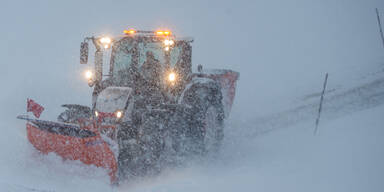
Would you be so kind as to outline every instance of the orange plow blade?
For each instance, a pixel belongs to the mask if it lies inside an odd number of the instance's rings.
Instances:
[[[75,160],[79,160],[85,164],[93,165],[107,169],[110,176],[111,183],[117,183],[117,170],[118,168],[116,158],[108,143],[103,140],[100,135],[85,128],[76,129],[76,127],[62,126],[58,126],[60,123],[38,120],[35,122],[29,120],[26,126],[28,139],[33,146],[44,154],[51,152],[54,152],[64,159]]]

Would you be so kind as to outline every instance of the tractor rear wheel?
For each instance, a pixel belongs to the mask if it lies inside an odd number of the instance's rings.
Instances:
[[[223,120],[220,116],[220,110],[213,106],[209,106],[205,112],[205,116],[202,123],[202,141],[204,145],[204,152],[212,153],[213,152],[217,152],[220,148],[223,138],[224,134],[223,131]]]
[[[183,103],[188,105],[192,107],[192,113],[190,123],[190,134],[193,145],[192,149],[196,152],[204,155],[205,154],[214,153],[218,152],[221,146],[224,135],[224,108],[222,102],[222,95],[220,86],[216,82],[212,81],[202,81],[205,83],[198,83],[189,87],[189,89],[185,91],[184,96]]]

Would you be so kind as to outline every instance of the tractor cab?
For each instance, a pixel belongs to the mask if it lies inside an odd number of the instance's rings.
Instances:
[[[88,82],[89,86],[95,86],[95,89],[103,89],[108,86],[127,87],[133,88],[138,87],[144,88],[147,87],[157,88],[169,92],[174,92],[183,87],[186,80],[191,73],[191,45],[192,40],[184,39],[179,39],[174,36],[168,31],[145,31],[125,30],[124,35],[113,39],[108,37],[94,37],[86,38],[81,47],[81,52],[82,58],[87,58],[88,50],[88,41],[91,39],[96,48],[95,59],[95,67],[93,72],[87,72]],[[102,61],[106,53],[110,53],[109,72],[107,75],[103,75],[103,69],[107,64]],[[87,59],[81,59],[81,63],[87,63]],[[103,76],[107,76],[104,80]]]

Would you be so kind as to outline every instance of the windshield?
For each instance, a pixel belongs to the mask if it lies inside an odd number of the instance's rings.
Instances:
[[[164,73],[166,64],[166,57],[165,53],[163,49],[162,42],[156,41],[158,42],[147,42],[143,41],[138,44],[138,52],[139,56],[138,65],[138,70],[141,75],[147,80],[160,81],[160,76]]]
[[[118,43],[114,45],[113,53],[111,62],[113,63],[112,72],[113,75],[117,75],[118,73],[126,70],[131,66],[132,62],[133,44],[132,39],[124,39],[124,40],[117,42]]]
[[[176,47],[175,47],[170,50],[170,67],[173,68],[177,67],[177,65],[179,65],[182,59],[181,57],[182,55],[182,51],[180,46]]]
[[[181,51],[181,47],[175,46],[168,51],[170,52],[165,51],[162,41],[150,38],[142,38],[138,39],[128,38],[124,38],[114,44],[113,49],[111,61],[111,71],[115,84],[126,85],[130,80],[131,75],[130,70],[134,69],[141,74],[141,76],[147,80],[157,81],[160,82],[167,69],[175,67],[180,60]]]
[[[165,65],[165,55],[163,49],[162,43],[160,42],[140,42],[138,48],[139,46],[139,66],[137,67],[141,68],[144,63],[148,60],[148,53],[153,54],[154,59],[158,61],[163,65]]]

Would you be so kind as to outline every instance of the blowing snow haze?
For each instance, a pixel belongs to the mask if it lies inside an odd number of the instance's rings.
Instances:
[[[162,27],[170,28],[178,36],[194,36],[193,65],[201,64],[207,68],[231,68],[240,72],[239,91],[235,107],[246,113],[264,114],[266,110],[274,111],[286,97],[305,92],[304,88],[313,87],[312,91],[318,90],[311,82],[320,80],[325,72],[342,71],[346,73],[366,70],[381,61],[382,52],[374,9],[382,7],[383,1],[331,1],[230,1],[146,1],[136,2],[114,1],[73,1],[4,1],[1,6],[2,36],[3,70],[0,82],[7,84],[2,88],[7,112],[12,117],[24,109],[25,98],[30,97],[45,101],[45,105],[57,106],[64,102],[88,104],[91,90],[84,82],[79,61],[79,44],[85,36],[107,34],[120,35],[125,28],[132,27],[138,29],[154,29]],[[248,94],[240,94],[242,89]]]
[[[7,191],[26,191],[111,190],[104,172],[98,168],[63,161],[53,153],[46,157],[36,151],[26,139],[25,122],[16,119],[16,115],[25,114],[27,98],[32,98],[45,107],[41,119],[54,120],[63,109],[59,106],[65,103],[74,103],[91,106],[92,90],[82,76],[86,67],[79,64],[79,46],[85,37],[96,35],[121,35],[124,29],[130,28],[148,30],[168,28],[178,37],[194,37],[192,60],[193,70],[197,72],[197,65],[202,64],[204,69],[215,68],[231,69],[240,73],[232,114],[226,122],[223,151],[216,165],[191,165],[164,173],[163,178],[146,178],[123,188],[139,191],[253,191],[280,191],[286,189],[293,191],[363,191],[384,191],[379,179],[384,177],[383,152],[378,146],[383,147],[383,107],[384,49],[381,43],[375,9],[379,10],[384,21],[384,0],[329,0],[315,1],[311,0],[197,1],[120,1],[44,1],[31,1],[2,1],[0,8],[1,73],[0,78],[0,128],[3,132],[0,137],[0,187]],[[320,136],[313,137],[314,119],[325,73],[330,75],[325,99],[323,125],[320,129]],[[327,181],[327,175],[336,180],[342,178],[340,182]],[[322,159],[308,158],[305,153],[313,155]],[[307,183],[294,185],[301,178]],[[332,169],[340,170],[333,177]],[[327,162],[315,169],[315,164]],[[351,163],[349,158],[358,158]],[[88,175],[96,175],[89,180]],[[360,125],[356,122],[369,122]],[[211,183],[206,181],[215,178]]]

